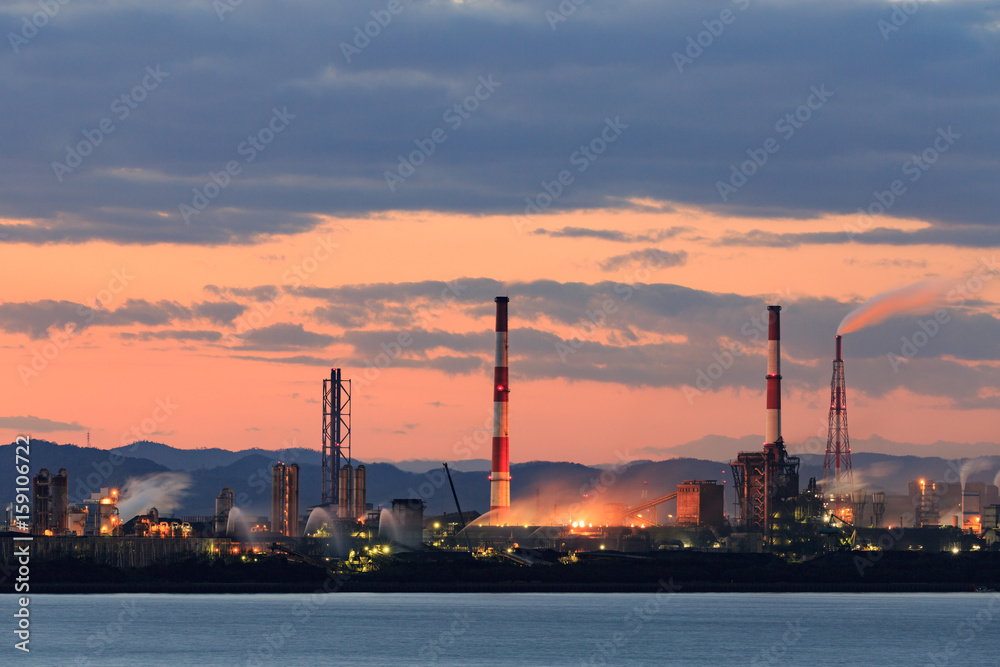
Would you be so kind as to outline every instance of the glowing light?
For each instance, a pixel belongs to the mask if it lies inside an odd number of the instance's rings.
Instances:
[[[959,552],[960,551],[958,547],[953,547],[952,552],[954,554],[958,554]]]
[[[383,546],[383,552],[385,553],[389,553],[390,549],[389,546],[385,546],[384,548]]]
[[[503,384],[498,384],[497,386],[497,390],[502,392],[504,389],[505,388]]]
[[[577,527],[578,523],[574,521],[574,522],[571,523],[572,527]]]
[[[440,523],[436,522],[433,525],[435,529],[441,528],[440,527]]]
[[[605,548],[605,544],[604,546],[603,544],[599,546],[600,550],[604,550]]]

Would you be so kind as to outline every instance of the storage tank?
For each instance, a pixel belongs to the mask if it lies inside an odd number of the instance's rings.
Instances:
[[[366,466],[360,465],[355,469],[354,484],[354,498],[352,518],[363,518],[366,510]]]
[[[221,536],[226,535],[230,511],[234,505],[234,492],[227,487],[224,487],[216,499],[215,510],[214,532],[216,536]]]
[[[338,517],[343,518],[353,518],[352,503],[353,498],[352,493],[353,469],[351,465],[347,464],[341,468],[339,474]]]

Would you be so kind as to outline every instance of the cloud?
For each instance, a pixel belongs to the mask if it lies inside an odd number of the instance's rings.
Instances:
[[[887,214],[933,221],[934,232],[886,235],[896,241],[925,238],[944,243],[986,244],[996,228],[995,193],[1000,133],[994,76],[1000,56],[994,46],[996,9],[966,0],[921,4],[919,16],[885,39],[877,23],[890,17],[893,5],[854,0],[832,3],[752,2],[697,59],[679,72],[671,56],[732,2],[660,3],[593,0],[553,34],[537,4],[520,1],[408,3],[393,25],[348,63],[336,45],[353,39],[354,28],[371,20],[370,7],[310,0],[284,5],[242,5],[226,17],[226,40],[210,3],[116,3],[113,13],[100,0],[77,0],[0,70],[6,133],[0,172],[0,231],[9,243],[78,243],[98,239],[121,243],[248,244],[314,229],[323,216],[365,216],[386,211],[448,211],[475,214],[516,214],[564,170],[575,179],[553,200],[550,211],[635,207],[639,201],[670,202],[734,215],[808,220],[867,207],[898,179],[906,186]],[[385,175],[439,126],[450,138],[394,191],[388,189]],[[725,202],[716,185],[770,137],[781,147]],[[442,120],[444,112],[474,92],[481,76],[491,76],[501,84],[458,128]],[[778,129],[779,122],[806,102],[813,87],[826,85],[835,95],[793,133]],[[148,66],[170,73],[125,117],[111,105],[142,82]],[[933,146],[940,127],[961,135],[913,182],[905,164]],[[629,127],[581,172],[580,153],[599,135],[609,117]],[[295,116],[250,162],[246,140],[266,129],[277,108]],[[207,205],[186,225],[178,207],[196,202],[200,192]],[[80,145],[88,154],[60,179],[52,163],[69,163]],[[86,142],[105,118],[115,126],[91,151]],[[232,160],[241,168],[222,188],[211,180]],[[328,50],[287,49],[288,33],[300,44],[328,44]],[[4,9],[12,26],[27,9],[22,3]]]
[[[531,232],[536,235],[543,235],[558,238],[591,238],[626,243],[654,243],[674,237],[681,233],[693,229],[689,227],[672,227],[668,229],[656,230],[641,234],[633,234],[615,230],[593,229],[568,226],[557,230],[537,229]]]
[[[203,317],[218,325],[225,325],[230,324],[247,309],[245,305],[230,301],[221,301],[219,302],[203,302],[199,303],[194,306],[194,311],[196,315]]]
[[[246,332],[243,336],[244,341],[240,349],[267,350],[284,350],[302,348],[322,348],[337,340],[335,336],[305,330],[303,324],[280,323]]]
[[[29,415],[23,416],[0,417],[0,428],[3,428],[27,432],[38,432],[45,433],[71,431],[83,431],[87,428],[81,425],[77,422],[61,422]]]
[[[45,338],[53,327],[65,330],[66,325],[73,324],[73,331],[78,332],[90,326],[112,326],[116,327],[137,324],[149,326],[165,325],[179,319],[191,318],[191,310],[179,303],[163,300],[154,303],[140,299],[129,299],[117,308],[109,310],[95,309],[83,304],[68,301],[42,300],[33,302],[5,303],[0,304],[0,328],[9,333],[23,333],[34,339]]]
[[[152,340],[202,341],[203,342],[214,342],[222,339],[222,335],[219,331],[199,330],[161,330],[159,331],[127,332],[119,333],[119,337],[124,340],[136,340],[145,342]]]
[[[865,245],[910,246],[915,245],[943,245],[959,247],[988,248],[1000,246],[1000,229],[983,226],[960,226],[937,223],[925,229],[903,230],[880,227],[867,231],[860,224],[847,223],[843,232],[778,233],[753,230],[742,233],[729,233],[712,244],[720,246],[794,248],[804,245],[826,245],[853,242]]]
[[[331,367],[337,365],[334,360],[319,357],[304,355],[298,355],[286,357],[268,357],[245,355],[234,355],[234,358],[245,360],[272,363],[326,367]],[[305,402],[315,402],[312,398]]]
[[[648,248],[643,250],[638,250],[623,254],[610,257],[600,263],[601,270],[607,272],[617,271],[633,265],[640,264],[646,268],[657,269],[683,265],[687,259],[687,251],[667,252],[654,248]]]

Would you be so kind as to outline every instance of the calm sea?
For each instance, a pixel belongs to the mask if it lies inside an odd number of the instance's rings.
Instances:
[[[12,615],[17,603],[11,595],[0,596],[5,624],[0,664],[79,666],[294,665],[579,665],[583,664],[690,665],[746,664],[767,665],[1000,665],[1000,594],[671,594],[371,594],[295,595],[143,595],[31,596],[31,658],[14,649]]]

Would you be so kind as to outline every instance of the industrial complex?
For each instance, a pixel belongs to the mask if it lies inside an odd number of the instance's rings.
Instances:
[[[965,481],[957,488],[924,478],[909,484],[913,512],[894,523],[908,533],[886,541],[886,491],[862,489],[853,482],[847,419],[847,395],[841,336],[836,335],[827,442],[822,481],[813,477],[802,485],[799,457],[790,454],[781,432],[781,306],[768,306],[765,433],[762,450],[738,452],[730,464],[735,501],[727,504],[725,479],[686,479],[672,492],[649,499],[645,484],[638,503],[609,502],[599,494],[585,494],[571,505],[543,513],[539,501],[529,514],[511,503],[509,409],[508,296],[498,296],[496,306],[492,449],[488,513],[464,512],[453,484],[454,512],[425,516],[425,500],[403,495],[376,507],[367,501],[367,469],[351,457],[351,383],[336,367],[322,383],[322,497],[301,498],[299,464],[278,462],[272,466],[270,514],[262,517],[243,514],[230,487],[219,490],[212,515],[167,517],[151,506],[134,516],[119,516],[119,490],[107,487],[71,505],[68,493],[70,471],[39,470],[32,478],[31,522],[18,521],[8,506],[3,557],[10,558],[12,535],[31,533],[38,557],[84,557],[119,567],[140,567],[187,555],[289,559],[363,572],[375,569],[388,558],[457,554],[533,566],[542,550],[568,557],[589,553],[642,553],[680,550],[753,553],[768,552],[796,561],[835,551],[923,550],[930,551],[997,549],[999,507],[997,486]],[[961,515],[941,526],[941,506],[955,502],[961,505]]]

